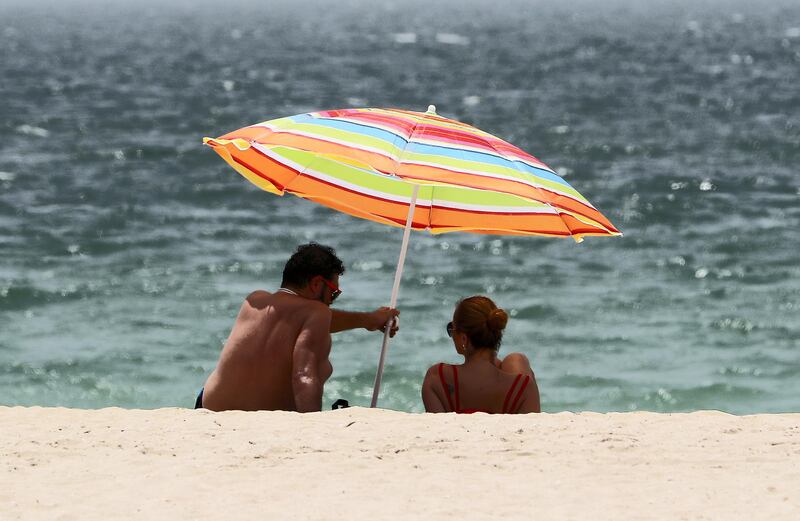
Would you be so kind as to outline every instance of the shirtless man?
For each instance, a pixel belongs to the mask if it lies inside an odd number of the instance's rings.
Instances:
[[[285,266],[281,287],[275,294],[259,290],[250,294],[244,302],[215,369],[208,378],[195,406],[217,411],[230,410],[282,410],[304,412],[321,411],[323,386],[332,373],[332,366],[329,360],[332,333],[348,329],[363,328],[371,331],[383,329],[388,322],[400,313],[387,307],[364,313],[335,310],[329,307],[339,294],[339,276],[344,273],[344,267],[332,248],[313,243],[299,246]],[[397,326],[390,331],[393,337]]]

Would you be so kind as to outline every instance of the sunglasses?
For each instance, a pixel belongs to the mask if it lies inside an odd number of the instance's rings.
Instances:
[[[452,321],[451,321],[447,323],[446,328],[447,333],[448,337],[452,337],[452,336],[454,329],[454,325]]]
[[[342,291],[336,286],[326,279],[322,278],[323,282],[327,285],[331,292],[331,302],[335,301],[338,296],[341,295]]]

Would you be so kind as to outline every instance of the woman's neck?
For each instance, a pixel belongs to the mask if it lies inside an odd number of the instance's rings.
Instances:
[[[473,361],[482,360],[490,363],[494,363],[497,354],[495,350],[488,348],[477,349],[471,348],[469,353],[465,353],[465,364]]]

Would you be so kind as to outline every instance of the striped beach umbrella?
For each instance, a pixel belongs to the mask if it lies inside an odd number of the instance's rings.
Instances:
[[[395,308],[410,230],[426,230],[435,234],[458,231],[489,234],[570,237],[579,242],[586,236],[614,236],[622,234],[588,200],[541,161],[499,138],[469,125],[437,115],[431,105],[426,113],[394,109],[366,108],[314,112],[262,122],[204,141],[238,172],[260,188],[278,195],[290,193],[357,217],[405,228],[390,304]],[[373,408],[377,403],[389,336],[386,327],[372,399]]]

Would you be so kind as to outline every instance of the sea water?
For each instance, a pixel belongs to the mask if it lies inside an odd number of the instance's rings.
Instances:
[[[623,238],[588,238],[582,245],[562,239],[413,233],[400,294],[401,332],[390,346],[380,406],[421,412],[420,384],[427,367],[439,361],[459,361],[444,328],[459,297],[488,294],[511,315],[501,352],[526,352],[537,374],[544,411],[682,411],[709,409],[743,413],[800,411],[800,4],[793,2],[610,2],[365,2],[238,2],[222,8],[218,2],[0,2],[0,404],[84,407],[137,407],[188,406],[214,366],[244,297],[254,289],[276,290],[284,262],[298,244],[313,240],[334,246],[347,265],[337,307],[364,311],[388,303],[402,231],[343,215],[293,196],[277,197],[252,187],[200,141],[266,119],[316,110],[362,106],[395,107],[422,111],[434,103],[440,114],[471,123],[516,144],[555,168],[624,232]],[[334,335],[333,376],[325,387],[324,407],[340,396],[357,405],[369,405],[381,336],[357,330]]]

